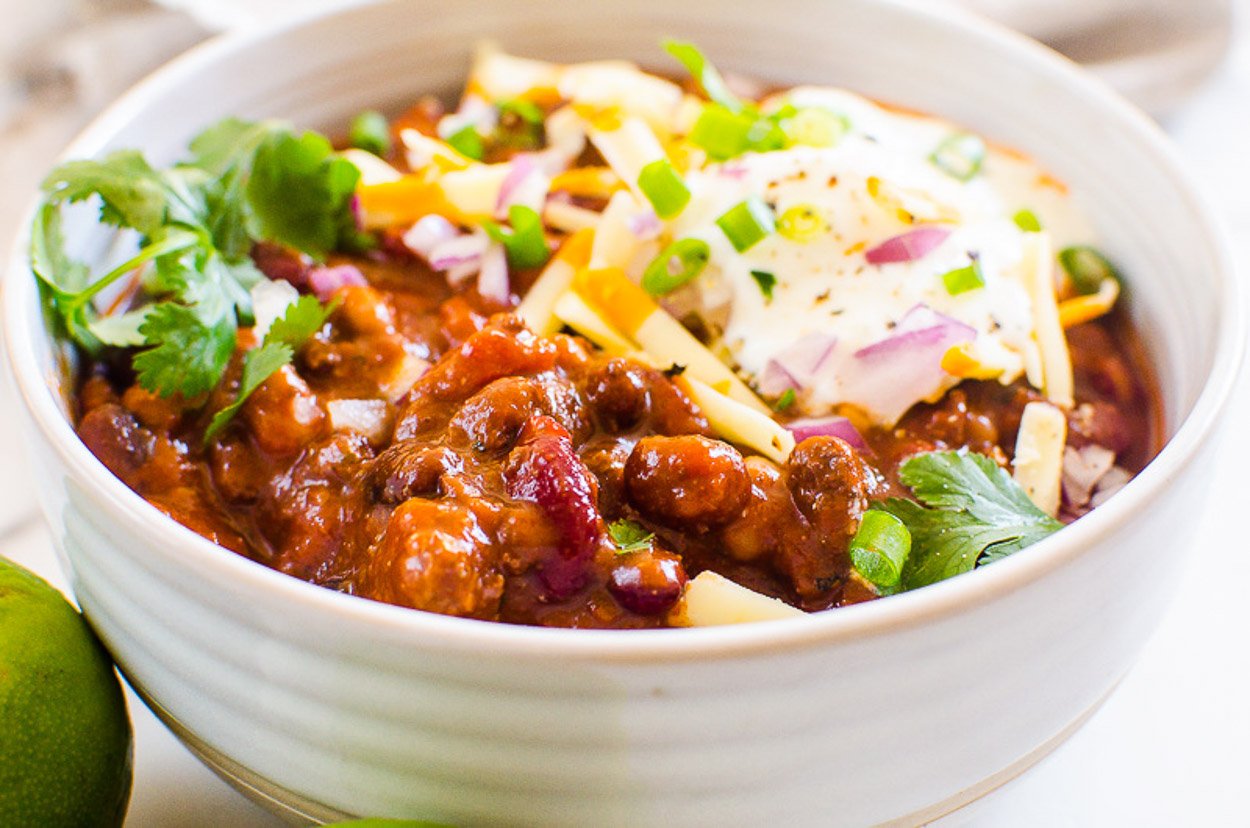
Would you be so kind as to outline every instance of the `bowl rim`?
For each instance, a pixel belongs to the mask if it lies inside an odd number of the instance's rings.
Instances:
[[[1187,172],[1179,155],[1157,124],[1103,83],[1065,58],[1025,36],[960,9],[927,4],[920,0],[873,0],[877,4],[922,18],[936,30],[952,31],[967,40],[1011,47],[1023,67],[1097,103],[1150,154],[1198,220],[1216,267],[1218,337],[1211,368],[1196,401],[1154,459],[1115,498],[1027,551],[973,572],[898,596],[791,619],[714,627],[646,630],[612,630],[540,628],[452,617],[362,599],[302,581],[221,547],[169,518],[116,478],[82,443],[57,404],[51,383],[41,373],[32,344],[43,335],[27,250],[29,227],[39,200],[33,198],[18,232],[0,290],[4,342],[16,389],[28,415],[69,471],[107,501],[110,520],[120,519],[187,564],[272,596],[274,601],[292,601],[333,613],[343,623],[351,622],[416,644],[476,653],[580,661],[655,662],[717,659],[874,638],[922,625],[998,601],[1091,550],[1160,496],[1211,436],[1234,386],[1245,345],[1245,313],[1231,249],[1222,222]],[[93,156],[153,96],[229,56],[328,22],[401,4],[400,0],[310,15],[212,37],[156,70],[107,107],[61,154],[60,159]]]

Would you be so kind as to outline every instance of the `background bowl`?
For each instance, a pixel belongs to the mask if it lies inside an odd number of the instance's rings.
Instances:
[[[490,35],[518,53],[564,60],[623,56],[662,66],[661,35],[694,38],[723,66],[780,83],[831,83],[952,118],[1034,155],[1073,187],[1132,283],[1131,306],[1159,369],[1170,441],[1160,456],[1112,502],[1035,548],[976,573],[896,598],[793,621],[702,630],[607,632],[526,629],[441,617],[363,601],[310,586],[223,551],[159,514],[108,473],[76,438],[66,419],[60,353],[46,333],[23,250],[6,276],[4,327],[14,372],[34,430],[32,476],[79,600],[133,684],[197,753],[241,788],[287,812],[323,820],[344,814],[414,815],[451,822],[692,824],[917,822],[970,801],[1039,759],[1081,723],[1124,673],[1161,612],[1181,562],[1188,521],[1201,502],[1213,428],[1236,369],[1243,339],[1235,281],[1219,234],[1152,124],[1068,64],[1018,36],[915,2],[794,0],[768,14],[746,0],[638,0],[610,5],[534,0],[391,3],[281,29],[220,39],[164,69],[113,107],[70,150],[76,156],[136,145],[160,163],[176,159],[197,129],[225,115],[288,118],[332,130],[364,106],[398,109],[422,91],[458,88],[473,40]],[[105,240],[94,227],[70,228],[74,244],[89,252]]]

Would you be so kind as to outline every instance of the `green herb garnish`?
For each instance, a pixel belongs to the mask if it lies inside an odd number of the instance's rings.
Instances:
[[[690,43],[669,39],[662,42],[664,48],[686,68],[710,100],[734,113],[743,111],[746,105],[728,89],[721,74],[696,46]]]
[[[691,199],[691,193],[685,182],[669,160],[665,158],[651,162],[642,168],[638,181],[639,188],[651,203],[657,216],[662,219],[670,219],[682,211]]]
[[[320,330],[336,306],[336,302],[324,307],[314,296],[302,296],[288,307],[282,317],[273,321],[261,344],[244,354],[239,388],[235,400],[229,405],[215,413],[203,437],[206,444],[219,434],[239,411],[248,398],[266,379],[293,360],[295,354],[304,343]]]
[[[1021,209],[1014,214],[1013,221],[1018,228],[1026,232],[1036,233],[1041,231],[1042,227],[1040,220],[1033,212],[1027,209]]]
[[[771,272],[760,270],[751,270],[750,274],[756,282],[767,303],[772,301],[775,287],[777,283],[777,277]]]
[[[948,293],[953,296],[981,288],[985,286],[985,279],[980,264],[979,257],[972,255],[969,265],[951,270],[945,273],[941,277]]]
[[[796,392],[792,387],[785,390],[777,400],[773,404],[773,409],[778,412],[783,412],[789,409],[796,402],[797,396]]]
[[[532,208],[522,205],[514,204],[509,209],[509,218],[511,229],[502,227],[495,222],[487,221],[482,224],[491,239],[504,244],[509,264],[516,268],[532,268],[539,267],[546,263],[550,256],[550,251],[545,236],[541,216]]]
[[[234,349],[238,325],[252,320],[250,289],[264,278],[248,257],[255,240],[273,241],[319,257],[357,233],[349,205],[359,174],[353,164],[337,156],[324,136],[295,132],[279,122],[250,123],[228,118],[202,133],[191,143],[192,159],[167,170],[156,170],[136,151],[119,151],[99,160],[70,161],[55,169],[43,184],[45,199],[32,228],[31,265],[66,335],[93,355],[106,346],[144,348],[133,358],[138,381],[143,388],[166,397],[176,392],[193,398],[216,386]],[[93,199],[99,201],[101,222],[136,234],[139,248],[127,262],[97,277],[65,252],[61,226],[64,206]],[[121,316],[101,317],[91,301],[102,289],[131,274],[142,274],[144,292],[154,302]]]
[[[622,554],[651,548],[655,535],[636,521],[625,519],[621,519],[608,524],[608,534],[613,543],[617,548],[617,553]]]
[[[446,138],[446,143],[462,155],[473,160],[481,161],[485,155],[485,146],[482,136],[472,124],[465,126]]]
[[[919,453],[900,466],[899,481],[911,488],[918,502],[893,497],[878,506],[901,520],[910,533],[912,548],[901,574],[900,587],[907,590],[929,585],[1017,552],[1062,528],[1061,523],[1038,509],[1008,473],[988,457],[962,450]]]
[[[1097,293],[1104,280],[1109,279],[1119,281],[1119,276],[1115,268],[1105,256],[1093,247],[1085,246],[1074,246],[1065,248],[1059,252],[1058,259],[1078,293],[1088,295]]]
[[[722,230],[737,252],[744,252],[776,231],[776,220],[772,209],[759,198],[753,196],[732,207],[716,219],[716,223]]]
[[[349,131],[349,142],[354,147],[384,158],[391,153],[392,145],[389,122],[381,113],[372,110],[359,113],[351,123]]]

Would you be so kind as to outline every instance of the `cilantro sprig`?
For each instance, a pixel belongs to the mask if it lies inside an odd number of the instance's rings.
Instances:
[[[205,444],[210,442],[226,427],[251,395],[264,381],[293,360],[295,354],[304,343],[320,330],[336,307],[336,302],[324,307],[314,296],[302,296],[288,307],[281,318],[274,320],[260,345],[244,354],[238,392],[234,402],[215,413],[204,435]]]
[[[133,357],[139,385],[163,396],[179,393],[193,399],[218,384],[236,344],[238,326],[252,321],[250,289],[263,278],[248,256],[255,240],[275,241],[320,258],[356,232],[349,205],[359,176],[353,164],[336,156],[328,140],[314,133],[297,133],[278,121],[248,122],[228,118],[200,134],[192,143],[189,161],[158,171],[138,152],[126,149],[99,159],[69,161],[53,171],[43,183],[44,200],[31,229],[31,263],[51,310],[68,337],[92,355],[109,346],[142,349]],[[67,252],[62,226],[66,206],[91,200],[99,204],[99,221],[137,237],[137,251],[123,263],[98,276]],[[97,297],[112,284],[140,274],[145,304],[125,314],[104,315],[96,307]]]
[[[655,535],[637,522],[629,519],[620,519],[609,524],[607,528],[609,537],[617,549],[617,555],[651,548]]]
[[[964,450],[920,453],[904,462],[900,468],[900,481],[912,489],[917,501],[892,498],[877,506],[899,518],[911,534],[911,551],[902,570],[900,588],[906,591],[934,583],[1013,554],[1062,528],[1062,524],[1037,508],[1010,475],[990,458]]]

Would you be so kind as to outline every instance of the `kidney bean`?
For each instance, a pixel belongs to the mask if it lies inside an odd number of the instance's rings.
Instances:
[[[469,398],[451,420],[449,428],[462,434],[468,445],[478,452],[495,451],[510,447],[523,427],[539,409],[544,399],[544,388],[540,383],[530,377],[505,377],[492,382]]]
[[[618,556],[609,576],[608,590],[625,609],[640,615],[656,615],[666,612],[674,606],[681,595],[687,581],[687,576],[679,557],[661,549],[637,551]]]
[[[550,594],[557,599],[566,598],[586,584],[596,551],[602,543],[602,522],[597,509],[597,484],[575,452],[570,435],[556,420],[546,415],[537,415],[527,423],[505,465],[503,472],[507,493],[512,498],[534,502],[544,511],[559,533],[561,541],[554,554],[540,565],[539,575]]]
[[[152,432],[141,426],[133,414],[121,406],[113,403],[106,403],[88,411],[77,427],[79,436],[96,457],[116,476],[131,485],[131,481],[153,454],[156,444],[156,437]]]
[[[733,519],[746,503],[750,486],[741,454],[729,444],[696,435],[675,437],[648,436],[639,441],[627,461],[625,473],[626,487],[630,503],[646,516],[676,528],[716,526]]]
[[[268,453],[281,456],[292,455],[323,433],[327,419],[317,397],[291,365],[284,365],[264,382],[248,399],[243,407],[243,414],[258,445]]]

